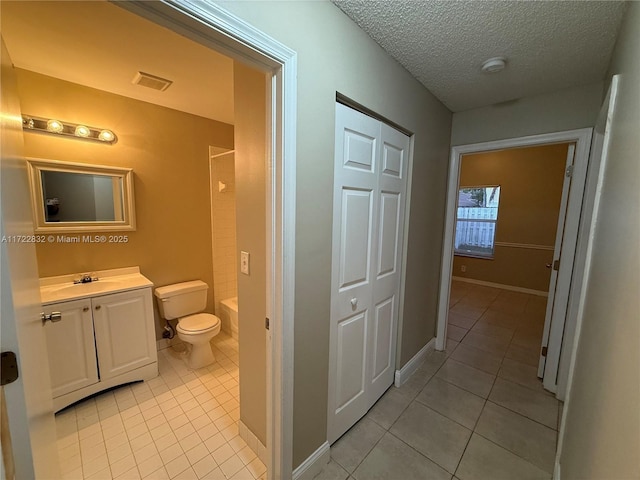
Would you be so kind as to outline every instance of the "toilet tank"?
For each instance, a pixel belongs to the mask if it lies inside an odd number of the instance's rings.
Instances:
[[[206,308],[208,285],[200,280],[196,280],[160,287],[155,289],[155,295],[158,301],[159,312],[164,319],[170,320],[201,312]]]

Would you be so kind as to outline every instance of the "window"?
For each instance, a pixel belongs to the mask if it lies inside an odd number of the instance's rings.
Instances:
[[[458,255],[487,258],[494,258],[494,245],[500,193],[500,186],[484,186],[482,187],[461,187],[459,191],[454,249],[454,253]]]

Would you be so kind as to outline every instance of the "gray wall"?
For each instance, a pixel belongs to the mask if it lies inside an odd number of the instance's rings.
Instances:
[[[560,90],[555,92],[523,98],[516,100],[456,113],[453,116],[451,145],[461,145],[539,134],[570,130],[594,126],[602,99],[603,83],[589,85]]]
[[[640,3],[631,2],[617,43],[609,74],[621,74],[619,96],[611,126],[611,145],[603,182],[593,246],[593,253],[573,379],[568,398],[566,428],[560,461],[562,479],[640,479],[640,320],[640,301],[638,297],[640,282],[640,46]]]
[[[328,2],[220,2],[223,7],[298,52],[297,181],[294,388],[294,467],[300,464],[326,440],[327,394],[329,339],[331,242],[335,106],[336,91],[341,93],[416,134],[411,202],[404,322],[401,337],[401,359],[403,364],[434,336],[441,255],[451,116],[450,112],[336,7]]]

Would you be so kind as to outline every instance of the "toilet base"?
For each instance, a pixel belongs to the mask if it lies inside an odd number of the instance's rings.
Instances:
[[[215,362],[215,357],[212,351],[210,343],[206,343],[192,344],[188,344],[188,349],[184,358],[185,362],[190,369],[195,370],[209,366]]]

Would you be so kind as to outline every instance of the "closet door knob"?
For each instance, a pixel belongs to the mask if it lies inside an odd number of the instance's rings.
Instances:
[[[357,308],[358,299],[356,298],[352,298],[350,301],[352,308],[353,309]]]

